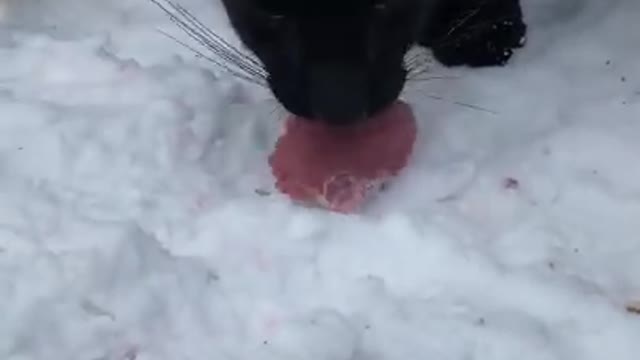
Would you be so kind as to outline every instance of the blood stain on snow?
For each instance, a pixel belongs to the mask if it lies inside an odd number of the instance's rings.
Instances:
[[[197,194],[195,201],[195,209],[193,210],[199,211],[203,211],[209,209],[213,204],[213,195],[210,193],[203,193],[198,195]]]
[[[273,268],[271,260],[267,257],[262,249],[254,249],[253,251],[253,255],[254,263],[259,270],[265,272],[269,271]]]

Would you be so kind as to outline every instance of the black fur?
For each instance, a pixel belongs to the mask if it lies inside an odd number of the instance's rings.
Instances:
[[[406,82],[408,73],[404,58],[410,48],[417,45],[430,48],[438,61],[447,66],[502,66],[511,58],[514,49],[522,46],[526,30],[518,0],[222,0],[232,26],[243,42],[260,60],[267,74],[267,83],[277,100],[290,112],[304,117],[337,125],[347,125],[363,120],[389,105],[398,98]]]

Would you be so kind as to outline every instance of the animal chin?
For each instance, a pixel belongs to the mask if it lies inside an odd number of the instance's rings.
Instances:
[[[377,110],[373,113],[368,113],[364,110],[360,115],[346,116],[325,116],[321,115],[303,116],[296,116],[297,119],[303,121],[313,123],[322,124],[323,126],[339,128],[344,128],[364,126],[372,122],[375,122],[380,116],[382,114],[398,104],[393,102]]]
[[[371,117],[365,114],[359,116],[343,117],[332,117],[317,115],[319,116],[300,117],[301,120],[312,122],[325,124],[325,125],[333,127],[346,127],[353,126],[367,122]]]

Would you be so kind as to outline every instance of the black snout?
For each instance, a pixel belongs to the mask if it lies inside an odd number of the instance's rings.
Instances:
[[[313,116],[327,123],[334,125],[345,125],[360,121],[366,118],[368,93],[367,79],[365,69],[354,66],[341,64],[331,65],[324,64],[312,67],[310,77],[310,100]]]

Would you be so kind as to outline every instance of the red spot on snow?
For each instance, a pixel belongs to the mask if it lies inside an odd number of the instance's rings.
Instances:
[[[263,272],[269,271],[272,267],[272,263],[269,258],[265,255],[263,250],[261,249],[254,249],[253,253],[253,257],[255,262],[256,267],[261,271],[265,271]]]
[[[267,318],[264,324],[265,335],[268,336],[273,336],[275,333],[279,328],[281,324],[281,320],[277,317],[273,316],[268,318]]]
[[[412,152],[417,130],[413,114],[409,106],[402,102],[396,102],[381,114],[363,124],[347,128],[335,128],[319,123],[293,117],[287,118],[285,132],[278,141],[269,161],[276,180],[276,187],[296,201],[344,213],[354,212],[363,205],[370,195],[379,191],[391,178],[395,176],[405,167]]]
[[[196,213],[202,212],[208,209],[212,206],[213,202],[213,194],[208,192],[202,193],[195,195],[192,205],[190,206],[192,211]]]

